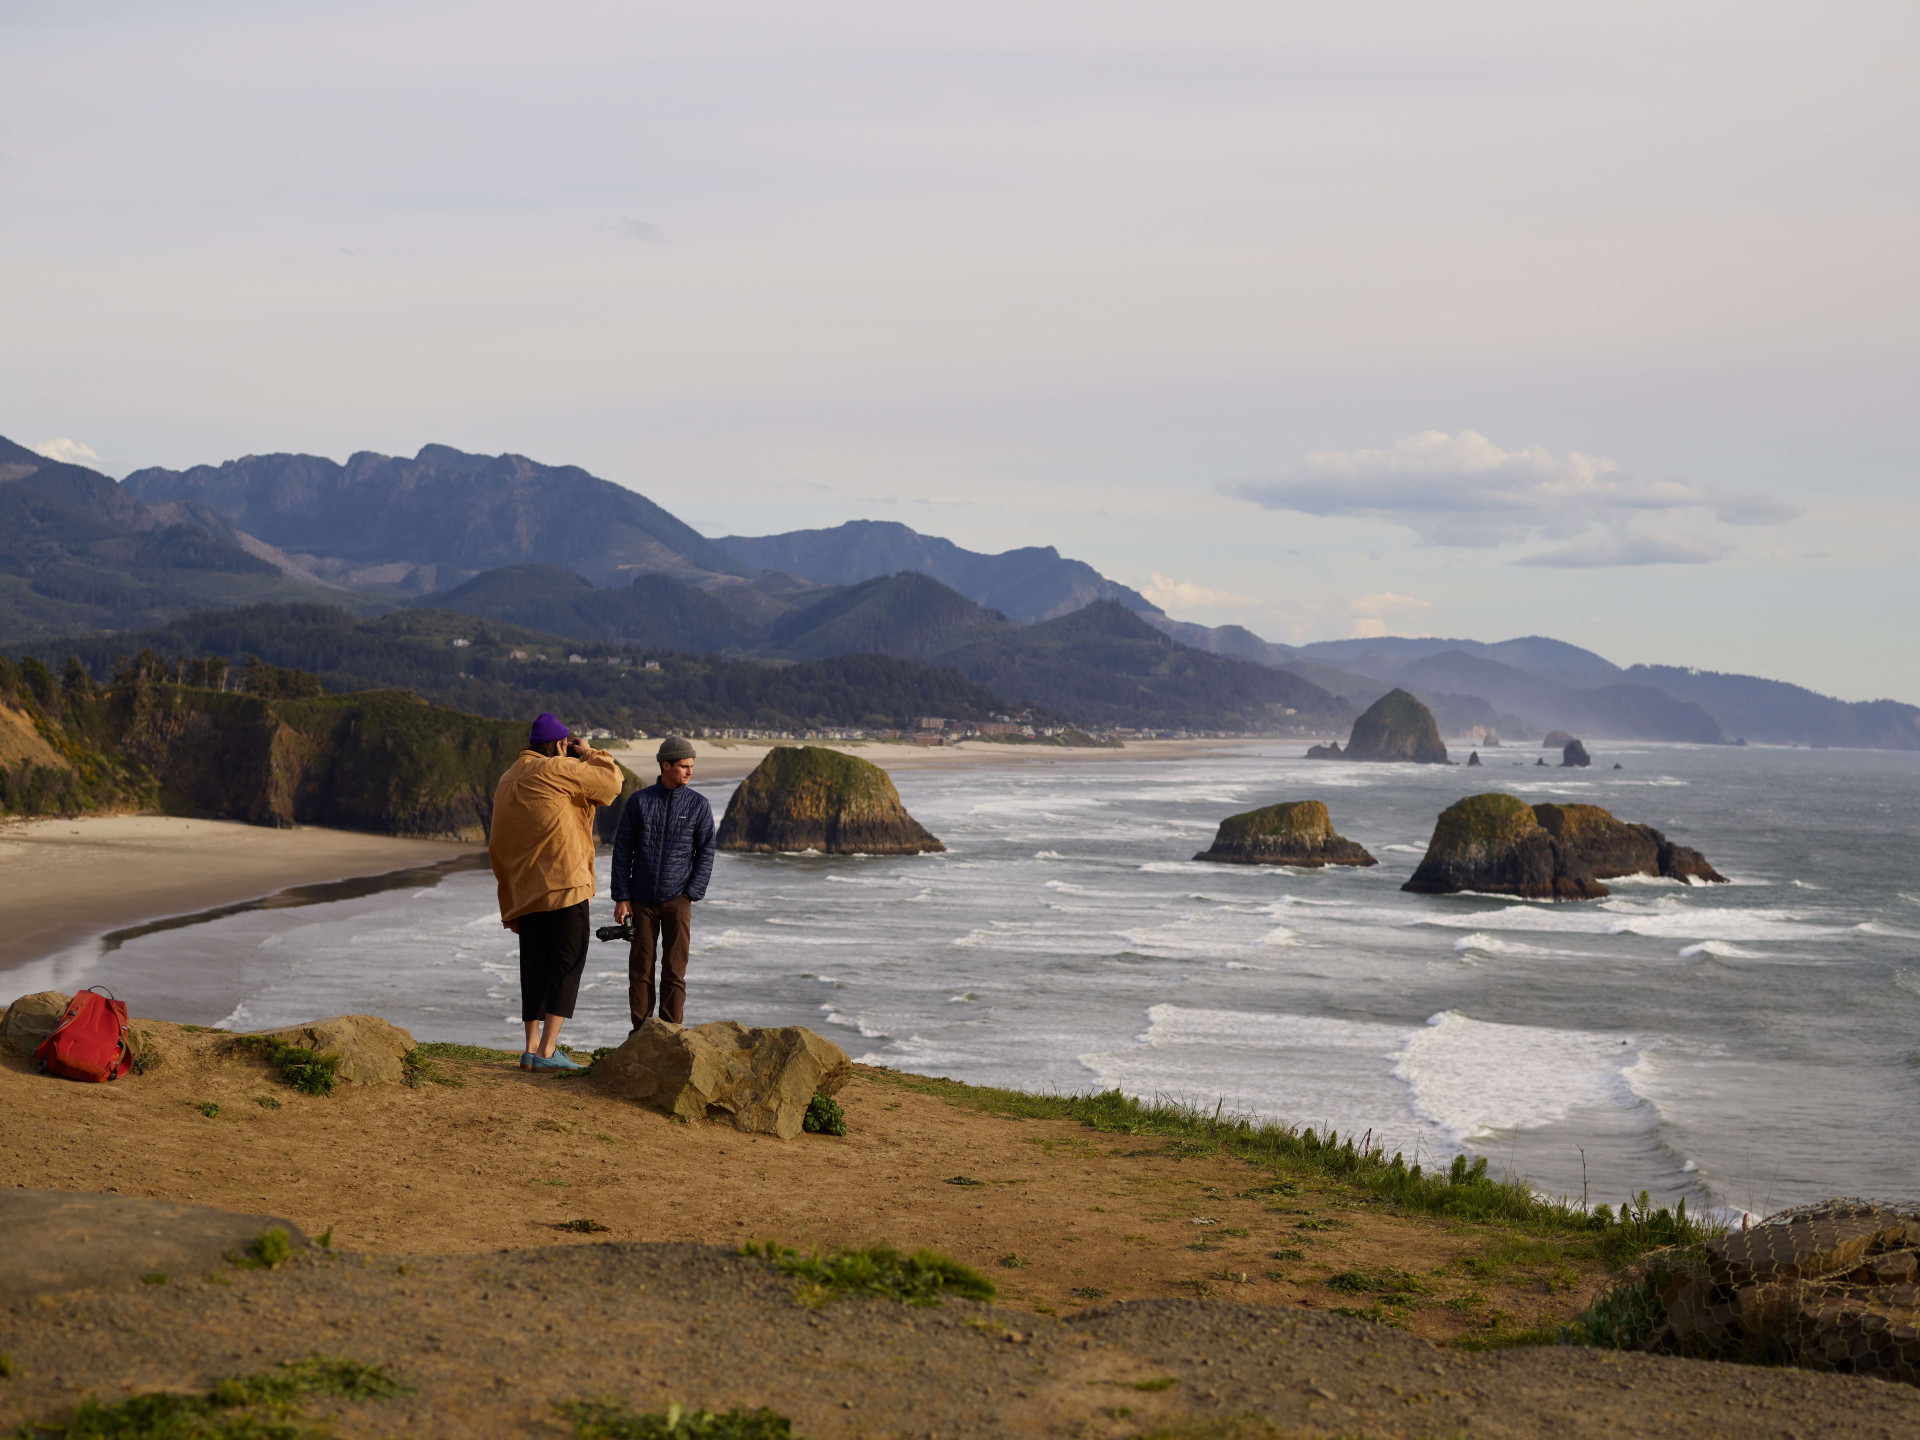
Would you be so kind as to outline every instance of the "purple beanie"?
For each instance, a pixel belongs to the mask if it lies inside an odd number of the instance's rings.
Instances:
[[[529,744],[538,745],[570,738],[570,732],[561,720],[550,712],[543,712],[532,722]]]

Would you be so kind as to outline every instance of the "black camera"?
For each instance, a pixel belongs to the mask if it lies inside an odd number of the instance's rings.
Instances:
[[[619,925],[596,928],[595,937],[601,942],[624,941],[631,943],[635,938],[632,920],[628,920]]]

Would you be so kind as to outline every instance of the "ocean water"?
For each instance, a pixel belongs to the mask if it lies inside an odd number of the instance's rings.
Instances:
[[[1304,762],[1296,744],[1179,761],[1046,762],[899,772],[904,803],[951,849],[916,858],[722,857],[696,919],[687,1019],[811,1025],[865,1061],[972,1081],[1063,1092],[1110,1087],[1378,1139],[1428,1164],[1476,1154],[1552,1193],[1616,1202],[1632,1191],[1757,1213],[1833,1194],[1920,1196],[1920,754],[1595,744],[1591,771],[1538,770],[1535,750],[1488,751],[1484,770]],[[516,943],[498,924],[490,875],[466,870],[417,886],[236,914],[76,949],[14,972],[12,990],[101,982],[153,1017],[247,1029],[354,1011],[381,1013],[424,1037],[511,1047],[519,1036]],[[1402,894],[1440,810],[1463,795],[1499,787],[1527,799],[1594,802],[1703,851],[1732,885],[1620,881],[1609,900],[1572,904]],[[1339,830],[1377,855],[1377,868],[1301,871],[1194,863],[1221,818],[1265,803],[1323,798]],[[624,946],[595,944],[569,1043],[616,1044],[627,1032]],[[612,923],[603,853],[596,924]],[[700,783],[719,811],[734,785]]]

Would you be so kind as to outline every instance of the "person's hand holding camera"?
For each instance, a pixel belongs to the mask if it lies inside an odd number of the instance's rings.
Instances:
[[[574,735],[568,738],[566,753],[576,759],[584,759],[592,752],[592,748],[583,736]]]

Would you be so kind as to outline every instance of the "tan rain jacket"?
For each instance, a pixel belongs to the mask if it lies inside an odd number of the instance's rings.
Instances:
[[[495,792],[489,848],[490,863],[496,877],[502,922],[511,930],[520,916],[573,905],[594,895],[594,811],[616,799],[622,787],[621,769],[608,753],[594,750],[583,760],[564,755],[548,757],[528,749],[503,776]]]

